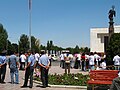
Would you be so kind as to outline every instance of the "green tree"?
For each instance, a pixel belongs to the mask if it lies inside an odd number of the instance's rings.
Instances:
[[[78,45],[76,45],[74,49],[74,53],[80,53],[80,50]]]
[[[29,50],[29,39],[27,35],[23,34],[20,36],[19,45],[19,52],[27,52],[25,51]]]
[[[39,52],[40,44],[38,39],[37,41],[37,37],[36,39],[33,35],[31,38],[31,49],[36,52]]]
[[[7,42],[7,54],[10,55],[12,54],[10,53],[15,51],[15,50],[10,41],[8,39]]]
[[[51,50],[53,55],[54,48],[55,50],[53,43],[53,41],[51,40],[49,41],[47,41],[47,47],[48,53],[49,55]]]
[[[53,55],[53,50],[55,51],[56,47],[53,49],[54,45],[53,46],[53,42],[54,41],[50,40],[50,45],[49,43],[50,50],[50,52],[51,50]]]
[[[38,39],[36,39],[35,46],[35,50],[36,52],[40,52],[40,40]]]
[[[7,41],[8,35],[6,30],[4,29],[2,24],[0,24],[0,52],[7,49]]]
[[[50,44],[48,40],[47,42],[47,46],[48,54],[50,54]]]
[[[42,45],[40,46],[40,50],[45,50],[46,52],[47,49],[48,48]]]
[[[83,51],[86,53],[86,52],[90,52],[90,48],[86,47],[85,47]]]
[[[115,33],[111,36],[107,50],[107,54],[106,52],[107,56],[107,58],[108,64],[112,64],[113,57],[118,54],[120,54],[120,33]]]
[[[16,43],[12,43],[12,45],[14,52],[18,53],[19,52],[18,49],[18,45]]]

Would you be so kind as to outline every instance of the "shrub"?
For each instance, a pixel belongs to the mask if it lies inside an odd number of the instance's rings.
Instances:
[[[89,78],[89,75],[83,75],[79,73],[75,74],[67,74],[59,75],[61,74],[56,74],[52,75],[54,74],[50,75],[49,76],[49,84],[54,85],[71,85],[82,86],[86,86],[86,83]],[[39,79],[37,78],[36,78],[37,80]]]

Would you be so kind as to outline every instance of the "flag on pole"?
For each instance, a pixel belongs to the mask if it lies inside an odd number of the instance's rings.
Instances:
[[[29,0],[29,10],[31,10],[32,2],[32,0]]]

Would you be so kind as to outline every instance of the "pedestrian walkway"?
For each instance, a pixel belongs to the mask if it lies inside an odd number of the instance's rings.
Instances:
[[[52,74],[58,73],[56,74],[61,74],[65,73],[65,69],[60,68],[62,67],[56,66],[52,66],[50,69],[49,73]],[[82,73],[84,75],[88,74],[88,72],[81,71],[80,69],[70,69],[70,73],[74,73],[74,74],[78,73]]]
[[[19,74],[20,84],[11,84],[10,81],[10,72],[8,67],[7,69],[6,76],[5,80],[6,84],[0,84],[0,90],[27,90],[31,89],[29,87],[27,88],[21,88],[21,86],[22,86],[24,82],[23,77],[24,79],[24,73],[26,72],[22,71],[19,71]],[[35,83],[34,82],[32,90],[62,90],[60,89],[65,90],[87,90],[85,89],[81,89],[79,88],[80,89],[73,87],[69,87],[62,85],[64,86],[54,86],[45,88],[41,88],[40,85],[41,84]],[[63,69],[58,66],[52,66],[50,69],[49,74],[55,74],[53,73],[62,74],[64,73],[64,69]],[[88,72],[82,72],[78,69],[71,69],[71,73],[79,73],[88,74]]]

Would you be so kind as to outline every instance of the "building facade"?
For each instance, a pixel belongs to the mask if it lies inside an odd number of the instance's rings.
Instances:
[[[92,52],[96,52],[103,53],[107,51],[105,51],[106,49],[108,44],[108,40],[109,32],[108,28],[91,28],[90,31],[90,51]],[[115,27],[114,25],[114,33],[120,33],[120,25],[116,25]]]

